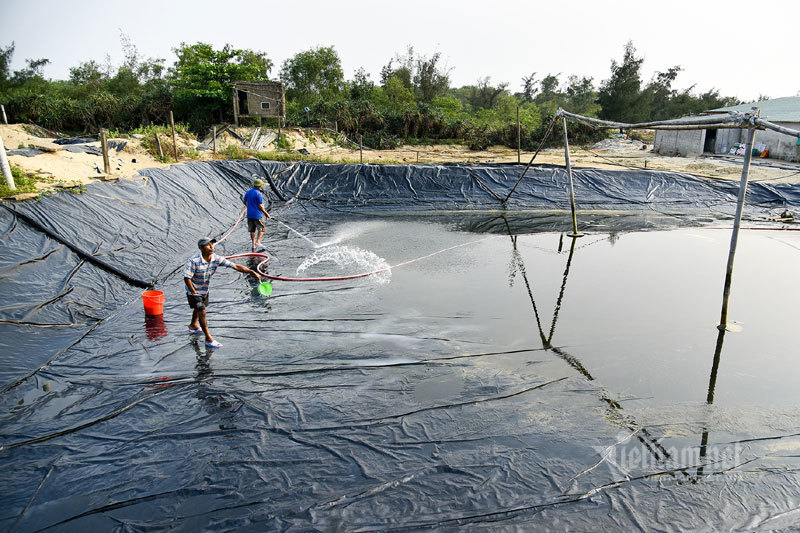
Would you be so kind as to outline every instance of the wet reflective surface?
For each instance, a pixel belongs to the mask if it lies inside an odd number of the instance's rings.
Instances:
[[[800,297],[800,233],[792,231],[741,231],[731,291],[729,321],[737,331],[717,331],[731,230],[694,228],[663,231],[607,233],[597,228],[576,240],[557,233],[527,234],[503,217],[363,217],[332,215],[283,220],[316,242],[368,251],[395,268],[387,279],[295,283],[275,281],[270,297],[258,295],[255,282],[223,269],[213,278],[207,320],[222,348],[214,351],[186,332],[190,314],[179,271],[159,287],[167,295],[163,320],[145,320],[139,297],[3,400],[2,463],[9,483],[2,491],[3,526],[28,531],[55,526],[74,529],[148,526],[193,529],[270,529],[514,528],[662,530],[775,529],[796,525],[800,498],[800,399],[797,393],[800,335],[795,310]],[[307,240],[273,227],[266,239],[272,275],[309,277],[353,274],[370,264],[306,260],[316,252]],[[224,244],[227,255],[246,249],[244,230]]]

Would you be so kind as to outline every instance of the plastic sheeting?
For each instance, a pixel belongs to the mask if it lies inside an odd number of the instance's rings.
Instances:
[[[800,486],[796,403],[790,401],[796,366],[785,360],[800,340],[783,312],[799,295],[782,281],[797,267],[797,240],[791,232],[773,233],[741,247],[736,279],[759,279],[746,251],[771,258],[772,281],[742,283],[733,290],[747,328],[737,337],[718,335],[712,324],[717,317],[728,234],[637,231],[717,224],[735,210],[736,185],[671,174],[575,171],[579,226],[590,235],[576,242],[541,232],[570,230],[564,171],[534,168],[503,209],[498,198],[507,195],[523,167],[322,165],[245,162],[180,165],[146,172],[146,179],[93,185],[82,195],[60,194],[0,210],[2,380],[0,522],[5,530],[198,529],[291,530],[468,528],[631,529],[781,529],[793,524]],[[254,281],[223,270],[213,279],[209,323],[224,347],[214,352],[185,332],[188,315],[180,272],[200,236],[220,236],[233,225],[252,176],[270,177],[271,213],[319,244],[342,243],[373,251],[391,263],[428,257],[393,272],[389,284],[365,280],[331,283],[277,283],[270,298],[257,295]],[[307,241],[272,223],[266,236],[271,274],[296,275],[295,268],[313,251]],[[796,187],[752,184],[747,215],[752,221],[798,205]],[[153,284],[167,295],[164,316],[144,317],[139,286]],[[247,231],[240,226],[218,251],[229,254],[248,248]],[[764,291],[774,295],[764,308],[755,303]],[[751,403],[736,400],[746,387]],[[758,349],[760,366],[750,363]]]

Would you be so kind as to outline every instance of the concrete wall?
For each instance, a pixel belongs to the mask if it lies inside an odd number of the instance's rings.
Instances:
[[[247,92],[247,111],[238,109],[238,99],[235,103],[235,110],[238,116],[261,117],[272,117],[283,116],[285,108],[283,86],[277,82],[235,82],[235,90]],[[262,109],[261,102],[267,102],[269,105],[269,109]]]
[[[769,158],[780,159],[790,161],[800,161],[800,149],[797,145],[797,138],[783,134],[770,130],[757,130],[755,136],[755,144],[763,143],[769,151]],[[715,153],[720,154],[727,154],[729,149],[737,142],[745,142],[747,135],[746,130],[718,130],[715,146]],[[800,131],[800,123],[794,123],[783,122],[775,124],[795,130]]]
[[[654,151],[662,155],[672,156],[676,155],[687,156],[702,155],[706,132],[705,130],[655,130]]]
[[[706,130],[655,130],[654,152],[664,155],[679,155],[683,156],[698,155],[702,153],[706,134]],[[763,143],[769,151],[770,158],[792,161],[800,161],[800,149],[797,145],[797,138],[769,130],[757,130],[754,143]],[[714,151],[717,154],[726,154],[735,143],[746,141],[748,131],[737,129],[717,129]],[[800,131],[800,123],[777,123],[778,125],[795,130]]]
[[[757,131],[755,135],[755,143],[764,143],[769,151],[769,157],[791,161],[800,161],[800,147],[797,146],[797,138],[769,130]],[[800,131],[800,123],[777,123],[778,125],[795,130]]]
[[[714,152],[716,154],[727,154],[731,147],[733,147],[735,143],[745,142],[747,137],[746,130],[734,129],[718,129],[717,131]]]

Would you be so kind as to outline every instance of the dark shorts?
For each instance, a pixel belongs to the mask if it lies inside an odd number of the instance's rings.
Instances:
[[[192,294],[188,293],[187,294],[187,300],[190,307],[190,308],[195,309],[196,300],[195,299]],[[208,293],[206,293],[203,299],[203,304],[206,308],[208,306],[209,298],[209,297]]]
[[[248,232],[253,233],[257,231],[265,231],[265,221],[263,217],[258,219],[247,218]]]

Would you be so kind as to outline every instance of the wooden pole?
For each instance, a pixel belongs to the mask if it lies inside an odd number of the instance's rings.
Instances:
[[[4,105],[0,105],[0,110],[2,110],[3,123],[6,124],[8,124],[8,122]]]
[[[159,136],[157,132],[154,132],[155,142],[157,149],[157,153],[159,158],[163,159],[164,157],[163,150],[160,141]]]
[[[567,126],[566,117],[562,117],[563,125],[565,148],[565,157],[566,167],[569,179],[570,201],[571,207],[573,231],[567,236],[574,237],[580,237],[584,235],[578,231],[574,195],[573,179],[571,167],[567,131]]]
[[[363,138],[361,134],[359,134],[359,141],[360,159],[360,163],[363,163]]]
[[[233,86],[232,91],[233,108],[234,114],[234,123],[235,127],[239,127],[239,115],[238,96],[237,89]]]
[[[108,153],[108,147],[106,130],[103,128],[101,131],[101,147],[103,159],[104,169],[104,174],[110,174],[110,165]]]
[[[724,330],[727,326],[727,318],[733,267],[735,253],[738,241],[738,236],[748,181],[750,164],[752,157],[752,148],[755,137],[755,127],[748,128],[748,136],[746,141],[742,175],[739,188],[736,211],[732,233],[723,292],[723,298],[720,322],[718,329]],[[760,110],[754,107],[756,119],[760,114]]]
[[[517,144],[518,160],[518,164],[522,163],[521,162],[521,139],[520,116],[520,109],[517,105]]]
[[[173,152],[175,161],[178,161],[178,154],[176,140],[176,135],[174,121],[173,113],[174,112],[170,111],[170,121],[172,134],[173,146]]]
[[[2,173],[5,179],[6,185],[9,190],[14,191],[16,190],[16,188],[13,177],[8,160],[5,148],[3,142],[2,137],[0,137],[0,166],[2,169]]]
[[[216,126],[213,126],[213,133],[212,152],[215,156],[217,151],[216,148],[216,142],[217,130]]]

